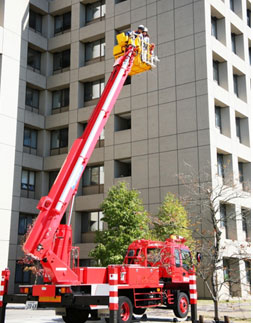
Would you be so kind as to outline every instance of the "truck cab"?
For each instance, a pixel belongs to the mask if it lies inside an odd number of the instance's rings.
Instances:
[[[146,267],[159,267],[159,280],[169,283],[183,283],[188,282],[189,269],[192,269],[192,259],[190,251],[188,247],[184,244],[186,240],[184,238],[175,236],[174,235],[164,241],[165,242],[159,241],[145,240],[143,239],[132,242],[128,248],[124,261],[124,264],[133,265],[140,265]]]

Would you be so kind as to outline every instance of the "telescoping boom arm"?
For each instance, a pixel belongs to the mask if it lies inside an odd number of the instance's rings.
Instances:
[[[129,39],[123,34],[121,34],[121,39],[119,35],[121,51],[117,47],[116,60],[111,75],[98,103],[93,112],[86,128],[82,136],[75,140],[57,177],[48,195],[41,198],[37,207],[40,212],[31,230],[23,247],[24,252],[40,261],[44,271],[44,276],[50,281],[54,283],[63,283],[80,284],[80,278],[77,270],[70,267],[70,258],[72,247],[72,230],[70,224],[70,220],[74,198],[78,188],[79,182],[100,135],[109,117],[111,111],[117,99],[127,77],[135,65],[141,54],[140,39],[133,40]],[[69,204],[70,204],[70,211],[69,218],[66,225],[60,224],[62,218]],[[152,65],[141,62],[141,69],[134,74],[150,69]]]

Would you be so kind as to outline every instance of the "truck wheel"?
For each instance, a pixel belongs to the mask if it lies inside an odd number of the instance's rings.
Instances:
[[[89,315],[89,311],[87,310],[82,310],[69,308],[67,309],[66,310],[66,316],[62,316],[63,321],[66,323],[83,323],[87,321]]]
[[[176,301],[176,303],[173,309],[175,315],[179,318],[185,318],[187,316],[189,309],[189,299],[186,293],[180,292]]]
[[[122,297],[119,297],[119,305],[118,318],[118,322],[121,323],[129,323],[132,321],[133,307],[131,302],[129,298],[124,296],[120,296]]]
[[[147,308],[138,308],[134,307],[133,309],[133,313],[137,315],[143,315],[145,313],[146,309]]]

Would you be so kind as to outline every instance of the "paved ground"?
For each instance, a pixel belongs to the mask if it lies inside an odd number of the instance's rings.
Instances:
[[[11,304],[10,308],[7,309],[5,323],[18,323],[22,322],[31,323],[62,323],[63,321],[60,316],[55,316],[55,312],[51,310],[26,310],[21,306],[16,306]],[[236,302],[232,301],[234,302],[222,303],[220,305],[220,319],[224,320],[224,315],[229,316],[231,323],[250,323],[251,321],[250,302],[244,302],[240,301]],[[151,309],[147,311],[147,319],[145,322],[150,323],[158,322],[173,322],[174,317],[173,312],[169,310],[165,312],[163,309]],[[203,315],[205,320],[203,322],[207,323],[213,322],[213,304],[209,301],[199,301],[198,306],[198,315]],[[106,322],[103,319],[101,322],[102,323]],[[140,321],[144,323],[144,320]],[[90,320],[89,323],[93,323]],[[95,321],[97,323],[100,321]]]

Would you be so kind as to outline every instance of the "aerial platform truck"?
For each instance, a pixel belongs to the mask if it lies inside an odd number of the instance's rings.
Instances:
[[[128,75],[133,75],[147,71],[155,67],[155,63],[159,59],[153,54],[154,44],[144,44],[139,35],[129,36],[123,33],[116,36],[118,43],[113,50],[115,61],[112,72],[107,84],[82,136],[75,140],[58,175],[47,196],[41,198],[37,207],[40,211],[38,216],[23,246],[24,253],[39,262],[43,270],[43,283],[38,285],[20,285],[20,294],[7,294],[10,273],[8,269],[2,271],[0,290],[0,323],[4,323],[5,319],[6,305],[10,303],[24,303],[29,308],[53,308],[62,315],[63,320],[67,323],[83,323],[100,308],[110,308],[110,323],[122,322],[127,323],[132,321],[133,314],[143,314],[148,307],[162,306],[166,309],[171,308],[178,317],[187,317],[190,299],[192,310],[192,320],[196,321],[196,303],[197,299],[194,269],[184,261],[185,257],[190,255],[189,249],[184,245],[184,239],[176,237],[171,237],[164,242],[141,240],[133,242],[129,247],[123,264],[104,267],[79,267],[79,248],[72,246],[72,237],[71,218],[74,201],[80,180],[99,137],[106,123]],[[68,210],[67,224],[61,224],[61,219]],[[158,252],[160,257],[156,260]]]

